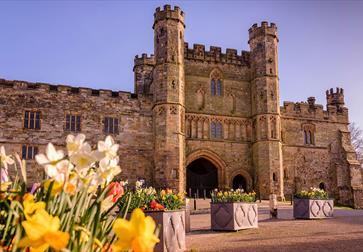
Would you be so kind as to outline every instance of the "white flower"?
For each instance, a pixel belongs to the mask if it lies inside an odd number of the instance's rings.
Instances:
[[[124,186],[128,185],[128,180],[124,181],[121,181],[119,182],[122,187],[126,187]]]
[[[143,182],[138,180],[138,181],[135,182],[136,189],[137,188],[141,188],[143,184]]]
[[[82,145],[82,146],[79,150],[70,157],[70,161],[75,165],[75,169],[80,173],[83,175],[87,174],[87,173],[89,169],[96,160],[97,162],[97,155],[92,151],[91,146],[87,143],[86,143]]]
[[[56,180],[60,182],[63,182],[68,173],[71,168],[70,163],[66,160],[61,160],[64,158],[64,154],[62,150],[56,150],[52,143],[49,143],[46,148],[46,155],[42,154],[39,154],[35,156],[36,161],[41,165],[44,167],[46,173],[50,178],[54,178]]]
[[[0,164],[2,164],[5,168],[6,171],[8,167],[7,165],[11,165],[14,164],[14,160],[8,156],[6,155],[4,146],[1,146],[0,149]]]
[[[72,135],[68,135],[66,139],[66,144],[68,152],[69,157],[70,156],[77,152],[81,149],[84,144],[84,142],[86,138],[84,134],[78,134],[76,137]]]
[[[8,174],[8,170],[4,168],[1,168],[1,173],[0,171],[1,177],[1,184],[4,183],[6,183],[10,181]]]
[[[119,165],[118,166],[119,160],[118,156],[111,160],[106,157],[102,159],[99,164],[99,175],[101,179],[100,183],[103,184],[104,184],[105,181],[107,184],[111,182],[113,178],[121,172],[121,169]]]
[[[114,144],[114,141],[112,137],[111,136],[107,136],[105,140],[106,141],[99,141],[98,144],[98,151],[104,154],[107,158],[112,159],[116,157],[119,146],[118,144]]]

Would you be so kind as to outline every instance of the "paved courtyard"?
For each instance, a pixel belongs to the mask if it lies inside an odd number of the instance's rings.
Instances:
[[[186,235],[188,251],[256,251],[260,252],[265,251],[305,251],[303,252],[316,251],[322,252],[343,251],[355,251],[353,252],[363,251],[363,210],[355,210],[336,208],[334,212],[334,218],[322,220],[293,220],[292,215],[292,207],[288,204],[280,204],[278,213],[280,219],[274,220],[269,219],[269,212],[267,202],[259,203],[259,229],[244,230],[237,232],[216,232],[210,231],[210,217],[209,213],[191,215],[191,232]]]

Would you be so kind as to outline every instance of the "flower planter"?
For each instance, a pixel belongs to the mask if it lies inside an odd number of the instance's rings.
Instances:
[[[185,238],[185,210],[184,210],[164,211],[149,211],[145,212],[145,215],[150,216],[154,219],[157,225],[160,225],[160,230],[159,237],[160,241],[155,247],[154,252],[174,251],[173,252],[185,251],[186,247]]]
[[[243,229],[258,228],[258,208],[256,203],[247,203],[240,202],[236,203],[211,203],[211,230],[233,231],[237,231]]]
[[[333,217],[334,205],[334,200],[330,199],[328,200],[306,199],[301,199],[295,198],[294,201],[293,210],[294,218],[297,219],[316,219],[329,218]]]

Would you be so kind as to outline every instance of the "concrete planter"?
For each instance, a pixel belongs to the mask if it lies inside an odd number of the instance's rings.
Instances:
[[[162,252],[171,251],[176,252],[185,251],[186,247],[185,236],[185,210],[163,211],[151,211],[145,212],[145,215],[150,216],[154,219],[157,225],[160,225],[160,230],[159,237],[160,241],[155,247],[154,252]]]
[[[236,203],[211,203],[211,230],[235,231],[243,229],[258,228],[258,211],[257,204],[253,203],[247,203],[240,202]]]
[[[333,217],[334,205],[334,200],[331,199],[327,200],[305,199],[300,199],[294,198],[293,212],[295,220],[296,219],[316,219],[329,218]]]

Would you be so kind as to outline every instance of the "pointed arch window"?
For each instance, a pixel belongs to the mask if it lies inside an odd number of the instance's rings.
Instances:
[[[213,70],[210,76],[211,95],[214,96],[222,96],[223,94],[223,89],[222,76],[221,72],[217,69],[216,69],[214,70]]]

